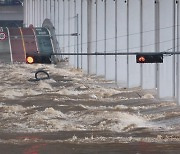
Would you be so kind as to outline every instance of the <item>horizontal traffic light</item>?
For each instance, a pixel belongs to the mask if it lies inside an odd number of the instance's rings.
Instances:
[[[163,54],[161,53],[150,53],[152,54],[146,53],[148,54],[144,53],[140,53],[136,54],[136,62],[139,63],[163,63]]]
[[[30,64],[37,63],[51,64],[51,56],[49,55],[43,55],[39,54],[33,55],[27,54],[26,57],[26,63]]]

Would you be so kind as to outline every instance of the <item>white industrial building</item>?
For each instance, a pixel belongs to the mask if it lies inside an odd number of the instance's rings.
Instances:
[[[22,4],[23,4],[22,0],[0,0],[0,27],[22,27],[23,25],[23,8]]]
[[[59,44],[60,50],[57,52],[70,53],[113,53],[150,52],[179,52],[179,41],[180,4],[180,0],[24,0],[24,25],[28,27],[31,23],[36,27],[41,27],[43,22],[46,18],[50,19],[55,29]],[[141,87],[144,89],[152,89],[156,90],[159,97],[166,100],[175,100],[180,104],[180,59],[179,55],[172,55],[164,55],[164,62],[161,64],[136,64],[136,55],[89,55],[69,56],[70,64],[76,67],[81,68],[86,72],[90,74],[95,74],[99,76],[103,76],[108,80],[115,80],[119,86],[128,88]],[[79,36],[73,36],[76,32]]]

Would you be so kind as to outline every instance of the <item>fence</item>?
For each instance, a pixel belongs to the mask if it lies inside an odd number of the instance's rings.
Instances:
[[[179,0],[45,0],[24,0],[24,22],[25,26],[32,24],[35,26],[42,26],[44,19],[49,18],[52,22],[57,33],[63,36],[57,36],[62,53],[118,53],[149,52],[179,52],[179,30],[180,14],[179,10],[180,2]],[[135,55],[84,55],[68,55],[71,64],[75,67],[81,68],[86,72],[90,74],[95,74],[99,76],[103,76],[108,80],[115,80],[120,86],[129,88],[136,87],[141,87],[144,89],[153,89],[157,90],[158,96],[163,99],[168,100],[176,100],[180,105],[180,68],[179,55],[165,55],[163,64],[137,64],[136,61]],[[71,34],[73,33],[79,33],[78,37],[74,37],[64,34]]]

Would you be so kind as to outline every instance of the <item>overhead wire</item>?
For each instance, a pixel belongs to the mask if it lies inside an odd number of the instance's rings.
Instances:
[[[130,50],[143,48],[144,47],[153,46],[157,44],[161,44],[169,42],[172,42],[177,39],[170,39],[168,40],[162,41],[153,43],[140,46],[133,47],[129,47],[128,49],[128,47],[124,48],[122,48],[115,50],[116,49],[112,50],[107,50],[105,51],[106,53],[109,52],[109,53],[112,52],[117,52]],[[98,53],[100,53],[105,52],[103,51],[98,51]],[[163,51],[156,51],[159,52],[165,52]],[[131,52],[133,51],[128,51]]]
[[[161,27],[163,28],[149,30],[135,33],[128,34],[124,35],[120,35],[116,37],[112,37],[104,39],[94,40],[95,41],[82,42],[78,44],[75,44],[62,47],[63,48],[76,47],[74,46],[80,45],[84,45],[98,42],[112,40],[113,39],[117,39],[123,37],[129,37],[135,35],[140,35],[146,33],[153,32],[157,31],[171,28],[175,27],[179,27],[179,25],[172,25],[174,26]],[[57,34],[56,36],[58,36]]]

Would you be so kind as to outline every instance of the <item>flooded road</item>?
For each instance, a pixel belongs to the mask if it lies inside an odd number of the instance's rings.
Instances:
[[[76,70],[64,65],[32,65],[20,64],[10,65],[0,64],[0,154],[54,154],[87,154],[91,153],[96,154],[129,154],[160,153],[164,154],[169,153],[176,154],[180,153],[180,108],[175,103],[171,102],[159,101],[153,93],[148,91],[142,91],[138,88],[134,89],[129,89],[119,88],[111,81],[106,81],[102,78],[93,76],[87,76],[80,70]],[[46,70],[49,74],[51,79],[39,80],[35,80],[34,74],[38,70]],[[44,78],[44,74],[42,74],[41,78]]]

